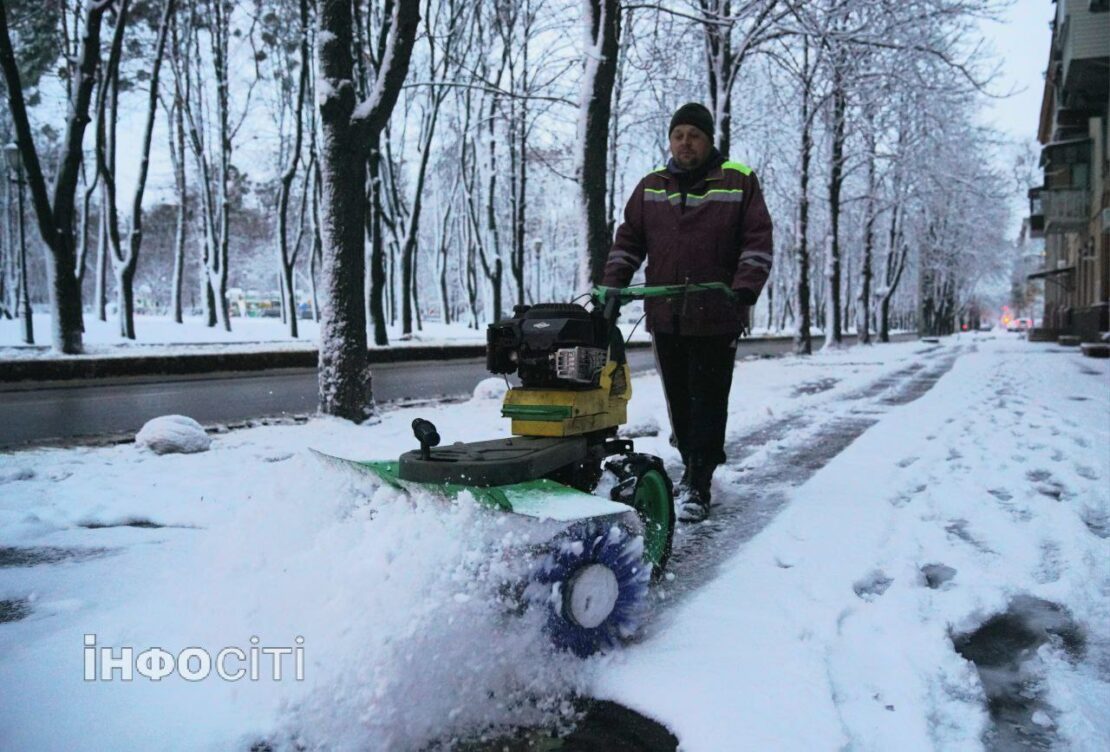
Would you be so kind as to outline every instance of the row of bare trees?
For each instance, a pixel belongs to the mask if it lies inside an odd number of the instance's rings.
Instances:
[[[80,352],[85,287],[92,287],[91,314],[105,318],[108,288],[115,288],[121,336],[135,337],[133,284],[142,262],[144,208],[177,219],[157,224],[169,253],[162,288],[175,321],[183,321],[186,297],[198,298],[207,324],[231,329],[228,291],[260,257],[276,281],[289,334],[298,337],[298,301],[307,296],[320,323],[323,409],[357,419],[368,410],[367,340],[385,346],[393,323],[403,337],[417,334],[428,318],[478,327],[513,304],[572,297],[597,278],[627,194],[640,176],[666,158],[666,122],[677,104],[702,100],[716,113],[719,149],[757,169],[776,219],[776,265],[758,314],[770,329],[794,328],[800,352],[810,352],[816,326],[834,346],[848,329],[885,339],[894,325],[950,329],[982,283],[997,272],[1007,195],[993,166],[992,136],[973,125],[979,100],[991,84],[991,69],[975,43],[975,21],[994,12],[993,0],[665,0],[621,3],[616,0],[314,0],[76,0],[45,11],[25,0],[0,3],[0,62],[7,113],[0,113],[0,137],[17,143],[45,258],[55,348]],[[15,190],[6,185],[0,236],[0,315],[16,308]],[[132,189],[125,213],[117,200],[123,184]],[[64,135],[48,126],[65,109]],[[146,189],[150,174],[167,176]]]

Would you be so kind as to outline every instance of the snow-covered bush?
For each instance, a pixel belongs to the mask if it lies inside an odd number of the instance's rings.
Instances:
[[[190,417],[179,415],[159,416],[147,422],[138,433],[135,440],[137,446],[151,450],[157,454],[180,453],[193,453],[207,451],[211,443],[211,439],[200,424]]]

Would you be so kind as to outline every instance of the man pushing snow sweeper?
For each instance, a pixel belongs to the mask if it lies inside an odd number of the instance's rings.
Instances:
[[[487,328],[487,371],[519,379],[505,394],[500,413],[511,421],[510,436],[488,440],[443,442],[436,425],[420,417],[411,422],[417,446],[390,460],[353,460],[320,454],[325,461],[410,493],[456,498],[463,493],[503,517],[503,525],[520,533],[513,551],[500,555],[511,614],[537,607],[546,611],[545,627],[555,645],[584,657],[634,638],[646,610],[649,584],[663,573],[669,559],[675,526],[673,485],[660,458],[636,451],[632,440],[619,437],[633,391],[624,338],[617,325],[622,303],[644,300],[671,416],[673,435],[687,467],[678,491],[681,518],[692,523],[708,517],[712,472],[723,461],[727,403],[737,338],[745,326],[746,308],[756,301],[771,266],[771,222],[751,169],[723,159],[712,146],[713,119],[701,105],[685,105],[672,118],[670,163],[642,180],[628,206],[605,270],[605,284],[591,291],[589,304],[546,303],[516,306],[512,315]],[[626,284],[646,257],[647,286],[630,288]]]
[[[725,462],[724,445],[728,403],[737,339],[747,330],[749,314],[769,276],[772,264],[772,223],[757,179],[750,167],[728,160],[714,146],[714,122],[710,111],[697,102],[681,106],[671,118],[669,132],[670,159],[665,166],[652,171],[639,182],[629,200],[605,267],[603,285],[623,289],[646,258],[646,286],[723,282],[735,293],[735,300],[719,294],[645,299],[647,322],[665,392],[672,429],[672,441],[680,451],[686,469],[676,492],[682,522],[700,522],[709,516],[712,476],[716,467]]]

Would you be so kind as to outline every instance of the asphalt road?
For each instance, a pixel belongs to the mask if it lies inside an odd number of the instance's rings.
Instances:
[[[287,369],[263,372],[209,374],[189,376],[146,376],[91,380],[79,382],[20,383],[0,385],[0,449],[97,437],[111,437],[135,433],[147,420],[162,415],[183,413],[206,425],[314,413],[317,405],[317,378],[315,369]],[[458,397],[469,394],[480,380],[488,376],[483,358],[460,360],[381,364],[372,369],[374,397],[378,403]],[[791,352],[793,343],[783,340],[745,340],[738,350],[738,357],[771,356]],[[635,373],[655,368],[650,349],[629,350],[629,361]]]

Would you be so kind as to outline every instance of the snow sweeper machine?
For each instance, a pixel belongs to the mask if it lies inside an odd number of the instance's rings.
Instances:
[[[691,283],[681,285],[593,289],[588,307],[574,303],[550,303],[515,307],[513,316],[489,325],[487,332],[487,369],[491,374],[518,377],[503,399],[502,416],[511,420],[511,437],[444,445],[434,424],[418,417],[411,425],[419,447],[403,453],[397,460],[359,461],[321,455],[326,461],[376,478],[379,482],[406,491],[454,498],[467,491],[483,506],[511,516],[528,531],[529,549],[518,558],[525,563],[519,583],[523,601],[547,609],[546,629],[556,646],[582,656],[618,646],[636,633],[646,611],[650,582],[663,574],[671,551],[675,520],[672,484],[659,457],[635,452],[632,440],[618,437],[632,392],[624,339],[617,325],[622,304],[650,298],[683,298],[697,294],[735,294],[722,283]],[[593,494],[607,472],[608,499]]]

